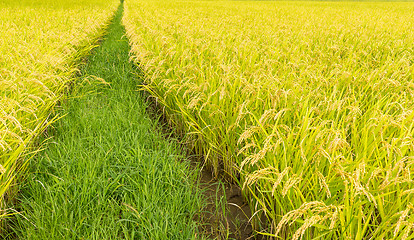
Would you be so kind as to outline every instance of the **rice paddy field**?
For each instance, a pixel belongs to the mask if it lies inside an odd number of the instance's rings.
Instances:
[[[189,1],[129,1],[125,2],[124,24],[131,43],[134,59],[146,75],[143,88],[163,106],[164,113],[180,135],[184,135],[194,152],[203,157],[216,175],[225,175],[240,185],[253,213],[252,221],[256,232],[273,239],[414,239],[414,184],[413,180],[414,154],[414,65],[414,3],[357,2]]]
[[[19,1],[7,1],[0,1],[0,137],[0,216],[4,217],[15,212],[10,212],[6,205],[6,199],[12,199],[16,193],[14,179],[25,166],[26,161],[38,150],[33,144],[36,137],[58,116],[51,117],[52,108],[62,97],[64,92],[77,70],[77,66],[82,58],[94,47],[98,38],[102,36],[104,28],[111,18],[118,5],[118,1],[107,1],[87,0],[75,1],[69,0],[53,1],[49,0]]]
[[[206,201],[200,181],[200,166],[189,161],[195,155],[216,178],[238,185],[250,210],[251,236],[260,239],[391,239],[402,240],[414,238],[414,2],[235,1],[162,0],[57,0],[0,1],[0,235],[3,239],[243,239],[225,230],[216,236],[203,232],[207,224],[203,218]],[[164,121],[174,133],[166,133],[158,124]],[[158,106],[163,115],[154,117],[153,106]],[[215,208],[226,215],[225,205]],[[228,221],[216,226],[228,227]]]

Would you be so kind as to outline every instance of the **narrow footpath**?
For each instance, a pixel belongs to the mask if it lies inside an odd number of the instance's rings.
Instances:
[[[66,116],[49,128],[47,134],[52,137],[46,141],[45,150],[40,153],[30,163],[29,175],[21,191],[20,207],[13,230],[20,239],[42,240],[83,239],[163,239],[204,239],[198,232],[198,225],[195,220],[203,207],[202,197],[196,185],[197,180],[196,171],[184,157],[179,146],[170,139],[166,140],[159,128],[146,112],[147,104],[141,93],[137,92],[137,71],[129,61],[129,48],[128,41],[124,35],[124,29],[120,22],[123,10],[121,6],[108,30],[108,34],[88,59],[77,82],[72,87],[69,99],[62,103],[58,113]]]

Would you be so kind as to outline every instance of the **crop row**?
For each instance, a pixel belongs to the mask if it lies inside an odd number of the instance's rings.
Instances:
[[[414,51],[414,20],[412,3],[354,3],[217,1],[136,1],[126,1],[123,21],[130,39],[135,60],[146,74],[144,88],[162,105],[169,120],[187,139],[194,151],[203,156],[216,174],[223,172],[239,183],[248,199],[254,216],[255,229],[264,235],[289,239],[410,239],[414,237],[414,120]]]
[[[69,83],[74,77],[81,58],[86,55],[103,33],[103,27],[108,23],[116,8],[119,1],[80,0],[82,1],[66,0],[55,1],[49,0],[38,0],[32,1],[25,0],[21,1],[0,1],[0,53],[0,173],[0,218],[13,214],[7,207],[5,199],[12,199],[18,187],[15,187],[14,179],[25,167],[26,160],[38,150],[33,144],[35,139],[50,123],[56,119],[51,112],[53,108],[62,98],[63,94]]]

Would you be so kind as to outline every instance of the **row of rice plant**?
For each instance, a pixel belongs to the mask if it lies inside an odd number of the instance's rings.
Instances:
[[[6,205],[6,199],[11,199],[15,194],[14,179],[23,168],[28,157],[33,155],[37,150],[33,145],[35,137],[39,135],[51,121],[55,119],[51,113],[53,106],[62,98],[64,91],[73,77],[81,58],[88,53],[96,41],[103,33],[105,24],[108,23],[118,4],[118,1],[79,0],[61,0],[57,1],[47,0],[24,0],[20,1],[0,1],[0,128],[0,219],[13,213]]]
[[[130,39],[135,60],[146,73],[146,82],[142,87],[162,104],[166,114],[179,133],[185,134],[194,151],[203,156],[216,173],[224,172],[240,184],[254,214],[254,222],[256,231],[275,239],[414,239],[414,120],[414,31],[414,3],[298,2],[215,1],[150,1],[132,0],[126,2],[123,21]]]

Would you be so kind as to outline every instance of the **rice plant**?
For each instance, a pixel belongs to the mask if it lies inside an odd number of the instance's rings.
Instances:
[[[57,119],[51,117],[52,109],[62,97],[64,92],[77,70],[80,59],[88,53],[90,49],[94,47],[96,40],[103,34],[104,26],[108,23],[116,8],[119,1],[80,0],[82,1],[66,0],[53,1],[49,0],[38,0],[32,1],[24,0],[22,1],[0,1],[0,95],[0,220],[12,213],[6,206],[6,199],[12,199],[16,192],[14,186],[14,179],[25,166],[25,161],[38,150],[33,144],[35,137],[44,130],[46,126]]]
[[[146,1],[136,0],[125,2],[124,24],[131,42],[134,59],[146,74],[146,81],[142,88],[151,94],[163,106],[165,114],[178,133],[183,134],[194,150],[205,158],[216,174],[225,173],[242,186],[254,215],[254,224],[257,231],[273,239],[414,239],[414,184],[413,180],[414,150],[414,88],[413,77],[414,3],[300,2],[213,1]]]

